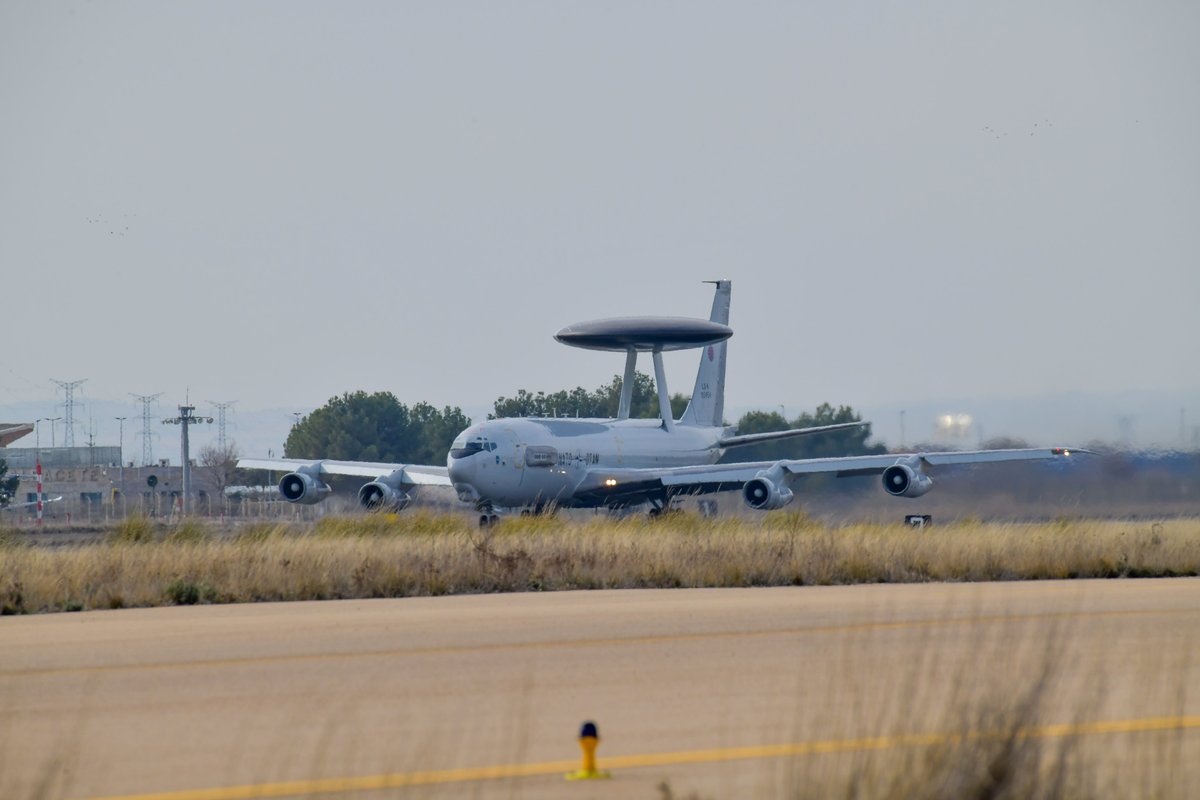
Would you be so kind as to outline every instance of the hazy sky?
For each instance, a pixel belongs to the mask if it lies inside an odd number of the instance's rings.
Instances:
[[[520,388],[596,387],[622,368],[619,356],[572,351],[552,341],[557,329],[585,318],[652,313],[707,316],[713,277],[734,280],[728,406],[810,408],[824,400],[867,407],[958,398],[1137,391],[1199,397],[1200,323],[1200,5],[1193,2],[867,3],[585,3],[4,2],[0,2],[0,268],[6,343],[0,356],[0,407],[62,400],[48,379],[86,379],[85,400],[163,391],[167,409],[184,396],[240,401],[238,408],[314,408],[341,391],[390,389],[403,401],[481,407]],[[668,359],[671,389],[689,392],[694,370],[692,354]]]

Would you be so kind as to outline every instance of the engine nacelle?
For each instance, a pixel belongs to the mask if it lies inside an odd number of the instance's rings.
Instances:
[[[792,502],[794,496],[792,491],[764,473],[760,473],[756,477],[746,482],[743,487],[742,493],[745,503],[751,508],[758,510],[775,510],[783,507]]]
[[[284,475],[278,485],[281,495],[289,502],[307,505],[319,503],[331,493],[331,488],[327,485],[303,469]]]
[[[886,491],[892,496],[914,498],[926,494],[932,487],[932,479],[921,471],[919,466],[915,467],[905,463],[897,463],[884,470],[882,477],[883,485]]]
[[[358,494],[360,504],[365,508],[370,509],[388,508],[398,511],[407,507],[411,501],[411,496],[381,479],[366,484],[361,487]]]

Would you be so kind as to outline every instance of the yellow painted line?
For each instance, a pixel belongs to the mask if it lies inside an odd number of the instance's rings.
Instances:
[[[35,678],[111,672],[151,670],[192,669],[264,665],[278,663],[465,654],[523,650],[532,648],[563,649],[586,647],[607,647],[709,640],[731,638],[752,638],[857,632],[960,625],[982,625],[1019,622],[1183,615],[1200,615],[1200,607],[1190,608],[1031,613],[1027,614],[937,618],[913,620],[801,626],[767,629],[645,635],[624,637],[575,639],[562,641],[528,641],[323,653],[300,653],[184,661],[41,668],[35,667],[0,671],[0,678]]]
[[[303,780],[142,794],[95,797],[90,800],[246,800],[307,795],[337,794],[349,792],[563,774],[577,767],[578,761],[563,761],[500,765],[355,777]],[[599,766],[609,770],[696,764],[937,745],[1008,736],[1002,731],[965,733],[933,733],[818,741],[617,756],[603,759]],[[1022,738],[1056,738],[1103,734],[1200,729],[1200,716],[1171,716],[1165,717],[1058,724],[1023,729],[1016,734]]]

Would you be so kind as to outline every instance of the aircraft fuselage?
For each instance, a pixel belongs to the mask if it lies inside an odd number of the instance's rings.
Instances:
[[[720,427],[696,427],[676,425],[670,432],[657,419],[626,419],[516,418],[493,420],[472,426],[457,437],[446,460],[451,481],[461,500],[507,507],[539,506],[547,503],[568,506],[582,505],[572,496],[589,471],[599,467],[648,468],[715,464],[725,451],[717,443],[728,431]]]

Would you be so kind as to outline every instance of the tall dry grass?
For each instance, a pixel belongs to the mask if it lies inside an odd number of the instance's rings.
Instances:
[[[754,522],[676,514],[655,521],[643,518],[576,520],[550,516],[511,519],[483,532],[462,516],[418,514],[328,517],[313,524],[265,524],[226,529],[191,520],[170,528],[136,517],[115,527],[104,542],[60,548],[30,546],[19,532],[0,535],[0,612],[7,614],[188,603],[222,603],[581,589],[817,585],[875,582],[963,581],[1200,575],[1200,521],[1133,522],[1069,520],[1048,524],[955,523],[920,532],[901,526],[853,525],[831,528],[796,512],[767,515]]]

